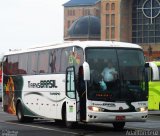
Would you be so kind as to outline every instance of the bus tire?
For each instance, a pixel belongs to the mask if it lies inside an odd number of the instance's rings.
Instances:
[[[21,103],[19,102],[17,105],[16,110],[16,114],[19,122],[25,122],[26,120],[26,118],[23,113],[23,108]]]
[[[114,122],[113,125],[114,129],[118,131],[124,130],[123,129],[125,125],[125,122]]]

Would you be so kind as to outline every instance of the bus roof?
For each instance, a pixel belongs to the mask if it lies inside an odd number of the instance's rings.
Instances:
[[[12,50],[8,52],[7,52],[3,55],[8,55],[17,54],[31,52],[45,50],[51,49],[62,48],[67,47],[78,46],[83,48],[84,49],[88,47],[110,47],[125,48],[133,48],[142,49],[139,45],[130,43],[123,42],[107,41],[68,41],[66,42],[65,42],[57,44],[42,46],[25,49],[13,50]]]
[[[151,61],[151,63],[155,63],[157,66],[160,66],[160,61]]]

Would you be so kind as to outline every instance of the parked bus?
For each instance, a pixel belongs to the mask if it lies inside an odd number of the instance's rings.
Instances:
[[[160,110],[160,62],[158,61],[151,61],[153,62],[149,62],[149,66],[150,68],[148,69],[149,85],[149,93],[148,106],[149,110]]]
[[[143,52],[140,46],[133,44],[120,42],[100,41],[85,41],[81,42],[68,42],[61,44],[35,48],[22,51],[11,51],[5,54],[3,60],[3,110],[8,113],[15,114],[20,122],[31,121],[35,118],[42,118],[55,119],[55,121],[60,121],[65,122],[65,125],[70,127],[77,122],[95,122],[93,123],[108,122],[113,123],[114,128],[119,129],[123,129],[125,122],[131,122],[135,121],[142,122],[146,120],[148,112],[148,89],[147,74],[145,68],[145,62]],[[107,73],[107,64],[110,60],[114,68]],[[103,77],[108,75],[108,81],[106,77]]]

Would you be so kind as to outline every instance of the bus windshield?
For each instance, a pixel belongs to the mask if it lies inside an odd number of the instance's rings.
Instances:
[[[86,59],[90,66],[91,75],[91,79],[88,83],[87,87],[88,91],[87,95],[89,100],[118,101],[132,101],[132,102],[141,100],[147,100],[147,86],[145,82],[145,72],[144,65],[145,63],[143,53],[142,51],[137,49],[115,48],[87,48],[86,51]]]

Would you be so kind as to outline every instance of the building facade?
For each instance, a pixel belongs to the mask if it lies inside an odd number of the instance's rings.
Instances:
[[[131,20],[131,0],[102,0],[101,3],[102,12],[101,13],[101,40],[109,40],[118,41],[131,42],[131,30],[133,29],[129,29],[132,27]]]
[[[146,55],[149,59],[148,60],[160,59],[160,0],[133,0],[132,3],[132,42],[140,44],[143,48]]]
[[[76,3],[77,2],[81,2],[78,4],[73,5],[75,6],[64,6],[65,15],[64,18],[65,21],[64,24],[65,37],[67,34],[67,30],[69,27],[71,22],[81,16],[84,16],[85,10],[90,9],[90,14],[97,16],[99,16],[101,21],[101,40],[109,40],[126,42],[135,43],[141,45],[148,60],[151,60],[160,59],[160,0],[102,0],[98,1],[94,0],[69,0]],[[75,16],[69,16],[69,10],[73,10],[74,9],[76,13]],[[87,6],[83,4],[84,1],[89,2],[93,2],[92,4],[88,5]]]

